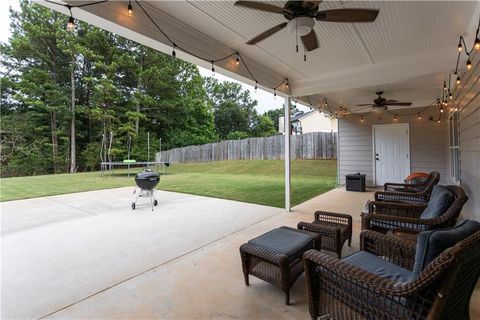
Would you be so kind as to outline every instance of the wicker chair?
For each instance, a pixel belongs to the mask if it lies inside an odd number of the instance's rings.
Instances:
[[[348,246],[351,246],[352,232],[352,216],[344,214],[322,211],[316,211],[314,214],[314,221],[310,223],[301,221],[297,225],[297,229],[313,232],[322,236],[321,246],[322,250],[327,250],[336,253],[338,258],[340,258],[344,243],[348,241]]]
[[[353,265],[345,261],[316,250],[309,250],[304,255],[305,270],[308,288],[309,308],[312,319],[362,319],[446,319],[450,320],[461,319],[468,319],[470,298],[480,274],[480,230],[438,255],[419,273],[408,281],[396,281]],[[367,252],[379,260],[410,272],[415,259],[415,244],[395,237],[371,231],[364,231],[361,235],[361,250]]]
[[[392,183],[384,183],[384,191],[379,191],[375,193],[375,201],[379,201],[400,202],[420,204],[428,202],[434,185],[438,184],[440,177],[439,172],[433,171],[429,175],[425,182],[420,184]]]
[[[433,218],[421,218],[428,204],[414,204],[393,202],[377,201],[371,201],[368,205],[368,213],[361,213],[362,223],[362,230],[373,230],[385,233],[393,229],[409,231],[417,233],[424,230],[436,229],[449,227],[454,225],[459,215],[464,204],[468,199],[463,189],[457,186],[446,186],[445,188],[454,194],[454,201],[441,215]]]

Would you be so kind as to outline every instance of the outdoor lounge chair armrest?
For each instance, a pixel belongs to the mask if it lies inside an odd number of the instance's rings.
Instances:
[[[389,188],[391,188],[395,190],[404,189],[408,190],[409,189],[418,188],[422,188],[426,187],[426,184],[424,183],[416,184],[398,183],[385,183],[384,186],[384,191],[389,191]]]
[[[300,230],[304,230],[312,232],[314,232],[321,235],[322,236],[334,236],[339,239],[341,230],[340,229],[335,227],[312,223],[302,221],[297,224],[297,228]]]
[[[245,243],[240,246],[240,254],[243,255],[243,253],[247,253],[253,256],[255,256],[261,259],[266,261],[270,261],[278,265],[287,265],[290,263],[290,259],[285,255],[266,250],[250,244],[249,243]]]
[[[415,260],[416,244],[398,237],[381,233],[371,230],[363,230],[360,235],[360,247],[362,251],[367,251],[395,264],[407,269],[412,270]]]
[[[418,193],[403,192],[399,191],[398,192],[392,191],[379,191],[375,192],[374,197],[375,201],[399,201],[415,203],[423,204],[428,202],[428,198],[425,195]]]
[[[335,223],[347,225],[352,225],[352,218],[350,215],[332,212],[322,211],[316,211],[314,214],[315,221],[316,220]]]
[[[419,218],[421,214],[427,206],[425,203],[421,204],[401,203],[397,202],[377,201],[370,201],[368,205],[368,214],[377,214],[397,216],[402,216],[414,218]]]
[[[362,216],[362,227],[364,231],[370,229],[370,223],[374,220],[387,225],[391,226],[390,230],[397,229],[407,229],[414,230],[420,232],[426,230],[431,229],[431,226],[440,225],[444,219],[440,217],[429,219],[421,219],[402,216],[397,216],[378,214],[366,214]]]

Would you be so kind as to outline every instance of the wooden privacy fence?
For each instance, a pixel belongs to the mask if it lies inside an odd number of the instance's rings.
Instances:
[[[195,146],[190,146],[163,151],[156,154],[156,160],[164,162],[177,163],[207,162],[233,160],[273,160],[284,159],[284,135],[276,135],[276,136],[256,138],[250,138],[238,140],[229,140],[213,143]],[[291,136],[291,155],[292,159],[336,159],[337,133],[331,132],[312,132],[304,134]]]

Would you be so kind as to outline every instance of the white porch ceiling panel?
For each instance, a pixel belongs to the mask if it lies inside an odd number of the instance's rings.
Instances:
[[[247,41],[262,32],[287,20],[281,15],[234,6],[234,1],[140,1],[144,7],[164,31],[182,46],[199,55],[215,59],[237,50],[242,53],[255,77],[268,88],[272,88],[282,80],[288,77],[295,96],[310,96],[312,102],[317,103],[325,97],[348,106],[373,100],[375,91],[383,90],[388,98],[415,102],[413,106],[419,106],[436,97],[446,74],[454,70],[456,58],[456,44],[460,35],[467,37],[467,43],[471,43],[480,12],[480,1],[324,1],[319,5],[320,10],[339,8],[373,8],[381,10],[376,22],[363,24],[318,22],[314,26],[320,44],[319,48],[307,54],[307,61],[303,62],[303,49],[300,41],[300,52],[295,52],[296,38],[285,29],[253,46],[246,45]],[[106,3],[74,10],[81,19],[138,41],[134,35],[139,34],[161,45],[155,48],[171,54],[171,45],[155,28],[133,1],[134,14],[131,18],[126,15],[127,1],[110,1]],[[250,83],[248,74],[243,66],[236,66],[231,60],[215,64],[226,74]],[[182,58],[209,68],[209,64],[176,51]],[[283,6],[286,1],[267,1],[278,6]],[[58,7],[41,1],[41,4],[60,11]],[[102,19],[113,23],[107,27],[102,25]],[[153,46],[149,41],[142,41],[148,45]],[[129,34],[125,29],[133,31]]]

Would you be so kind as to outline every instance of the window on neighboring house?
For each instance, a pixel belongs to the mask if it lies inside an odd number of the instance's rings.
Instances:
[[[460,160],[459,139],[458,116],[458,111],[454,111],[449,118],[449,142],[450,164],[450,177],[452,181],[456,183],[460,183]]]

